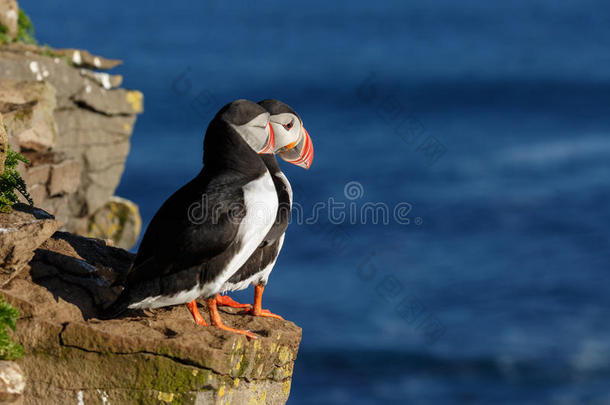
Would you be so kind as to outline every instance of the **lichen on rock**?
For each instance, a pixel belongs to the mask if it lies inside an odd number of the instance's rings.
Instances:
[[[141,221],[138,206],[131,201],[118,197],[111,197],[107,203],[96,211],[90,219],[87,236],[100,239],[109,239],[114,241],[115,246],[127,249],[135,245],[140,234],[142,224]]]

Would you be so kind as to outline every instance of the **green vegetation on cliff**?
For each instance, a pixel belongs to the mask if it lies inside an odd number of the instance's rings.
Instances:
[[[30,44],[38,44],[34,37],[34,27],[28,15],[21,9],[19,9],[18,20],[17,37],[17,41]]]
[[[16,327],[16,323],[19,315],[19,311],[7,303],[0,295],[0,360],[14,360],[23,357],[24,351],[23,347],[19,344],[13,341],[9,335],[8,327],[9,328],[14,331]]]
[[[8,31],[9,31],[8,27],[2,24],[0,24],[0,45],[3,45],[1,44],[12,42],[12,38],[9,36]]]
[[[33,202],[27,190],[25,182],[22,178],[17,170],[17,165],[19,161],[29,164],[28,160],[20,154],[11,150],[10,146],[8,146],[7,151],[4,171],[0,176],[0,212],[9,212],[12,205],[18,202],[18,197],[15,191],[19,192],[28,202],[32,206]]]
[[[34,37],[34,27],[28,15],[21,9],[19,9],[18,17],[17,30],[17,34],[15,39],[11,38],[8,33],[8,27],[0,23],[0,45],[16,41],[21,42],[28,44],[38,44]]]

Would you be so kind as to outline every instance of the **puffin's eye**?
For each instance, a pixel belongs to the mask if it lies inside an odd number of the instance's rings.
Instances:
[[[284,125],[284,127],[288,130],[290,130],[293,126],[293,121],[292,121],[289,123]]]

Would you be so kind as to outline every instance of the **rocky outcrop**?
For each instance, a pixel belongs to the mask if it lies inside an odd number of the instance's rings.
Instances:
[[[141,92],[119,88],[123,77],[96,71],[114,67],[121,62],[93,55],[86,51],[71,49],[58,50],[19,43],[10,43],[0,47],[0,112],[4,117],[10,146],[30,159],[31,165],[20,167],[20,172],[28,185],[35,204],[52,213],[63,222],[66,230],[89,236],[89,229],[95,229],[95,235],[111,239],[116,231],[101,236],[99,231],[108,228],[106,223],[96,227],[91,222],[100,217],[107,219],[109,203],[119,182],[130,147],[129,141],[137,115],[143,111],[143,98]],[[137,239],[137,234],[127,235],[138,227],[121,230],[122,239],[117,241],[119,245],[129,249]],[[126,221],[121,218],[111,219],[113,223],[140,223],[139,216]],[[139,215],[137,210],[130,210],[129,215]],[[103,211],[100,215],[95,215],[99,209]]]
[[[12,212],[7,214],[0,214],[0,282],[4,281],[15,273],[22,269],[30,261],[34,255],[34,251],[56,231],[61,225],[61,223],[53,219],[53,217],[42,210],[23,204],[15,205],[15,207]]]
[[[12,146],[31,151],[42,152],[50,150],[55,145],[57,138],[57,128],[54,118],[54,113],[56,106],[56,92],[53,86],[45,82],[8,80],[0,78],[0,108],[3,114],[5,123],[9,132],[15,139],[11,141]]]
[[[229,326],[253,331],[261,337],[253,340],[214,328],[195,325],[186,307],[179,306],[150,311],[134,311],[119,319],[104,321],[98,319],[100,309],[115,299],[121,288],[110,286],[126,274],[134,256],[125,250],[109,246],[103,240],[82,237],[66,232],[57,232],[44,240],[42,234],[29,244],[29,254],[22,248],[19,257],[33,257],[25,267],[22,259],[19,271],[11,270],[0,282],[0,294],[21,312],[14,338],[25,347],[26,356],[18,362],[26,375],[25,404],[76,403],[165,404],[284,404],[289,396],[293,368],[301,337],[301,329],[290,322],[239,314],[238,310],[221,308],[223,319]],[[21,205],[11,214],[0,214],[2,226],[11,230],[30,223],[41,225],[39,221],[53,221],[47,232],[58,225],[40,210]],[[0,233],[0,246],[4,246],[7,233]]]

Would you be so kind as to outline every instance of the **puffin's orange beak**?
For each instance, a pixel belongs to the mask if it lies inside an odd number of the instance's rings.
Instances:
[[[269,133],[266,145],[263,148],[259,153],[260,154],[269,153],[273,153],[275,146],[275,136],[273,128],[269,123],[268,125],[269,129]]]
[[[300,141],[293,147],[279,153],[279,156],[284,160],[288,162],[304,168],[309,169],[312,163],[314,154],[313,145],[312,141],[307,131],[304,127],[301,127],[301,134]]]

